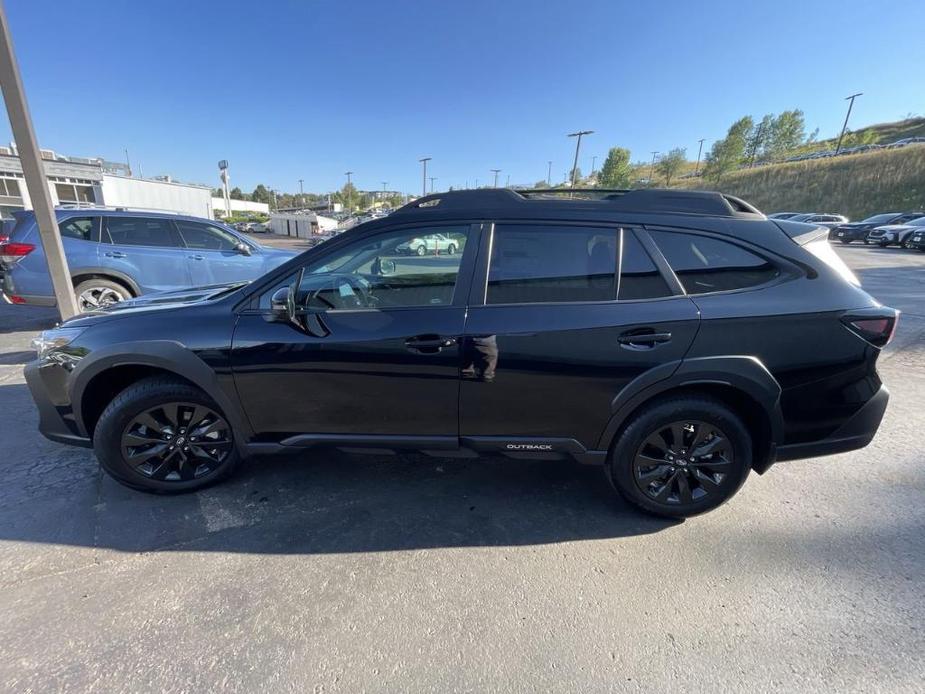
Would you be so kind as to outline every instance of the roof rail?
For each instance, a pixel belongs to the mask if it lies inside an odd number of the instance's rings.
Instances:
[[[162,214],[167,214],[186,215],[187,213],[181,211],[158,208],[149,208],[135,207],[106,205],[94,203],[64,203],[56,206],[56,209],[71,210],[77,209],[84,210],[99,210],[120,211],[143,212],[154,212]]]
[[[491,209],[515,209],[521,205],[600,205],[598,209],[707,215],[707,216],[752,218],[763,215],[757,208],[739,198],[714,191],[694,191],[674,189],[577,189],[561,188],[526,190],[517,190],[500,188],[465,190],[431,194],[417,199],[396,210],[393,214],[424,214],[428,210],[466,210],[474,208]]]

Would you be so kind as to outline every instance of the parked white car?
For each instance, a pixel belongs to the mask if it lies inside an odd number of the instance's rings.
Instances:
[[[441,253],[445,253],[448,255],[454,255],[459,249],[459,245],[456,240],[444,234],[437,233],[429,235],[414,238],[409,241],[398,246],[396,250],[401,253],[412,254],[420,256],[424,256],[428,254],[435,255]]]

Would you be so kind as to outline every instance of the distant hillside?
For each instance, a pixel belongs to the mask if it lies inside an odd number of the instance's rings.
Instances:
[[[856,128],[854,132],[860,133],[869,131],[873,133],[876,139],[872,139],[872,144],[888,144],[900,139],[917,136],[925,136],[925,117],[920,118],[912,118],[900,121],[878,124]],[[834,149],[838,140],[837,136],[818,142],[823,145],[822,149]]]
[[[902,148],[829,158],[779,164],[741,170],[727,175],[720,184],[711,184],[703,179],[681,179],[675,186],[691,189],[715,189],[741,197],[768,213],[779,211],[812,211],[844,214],[855,221],[878,212],[911,209],[925,209],[925,145],[912,145]],[[909,131],[895,129],[900,123],[884,124],[883,132],[888,141],[910,136]],[[920,132],[925,135],[925,119],[918,119]]]

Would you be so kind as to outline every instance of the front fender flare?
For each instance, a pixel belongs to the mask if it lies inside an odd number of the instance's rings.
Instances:
[[[238,402],[222,388],[216,372],[193,352],[176,341],[159,340],[118,343],[95,350],[78,364],[73,373],[68,393],[78,427],[82,434],[89,436],[88,428],[84,422],[82,408],[83,397],[87,387],[94,378],[108,369],[121,366],[149,366],[177,374],[197,386],[216,402],[231,424],[237,441],[242,444],[253,435],[249,422]]]

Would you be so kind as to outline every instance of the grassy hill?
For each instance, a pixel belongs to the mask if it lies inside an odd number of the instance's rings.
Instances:
[[[779,211],[812,211],[844,214],[855,221],[878,212],[911,209],[925,209],[925,145],[914,145],[903,148],[830,158],[769,165],[730,173],[717,185],[702,179],[681,179],[671,186],[692,189],[715,189],[741,197],[768,213]],[[894,123],[883,126],[884,137],[889,141],[910,136],[906,130],[897,135]],[[925,119],[920,119],[919,127],[925,135]]]
[[[878,124],[858,128],[854,131],[860,133],[869,131],[874,134],[873,144],[888,144],[900,139],[917,136],[925,136],[925,118],[910,118],[905,120]],[[837,143],[838,137],[837,136],[818,142],[823,145],[822,149],[834,149]]]

